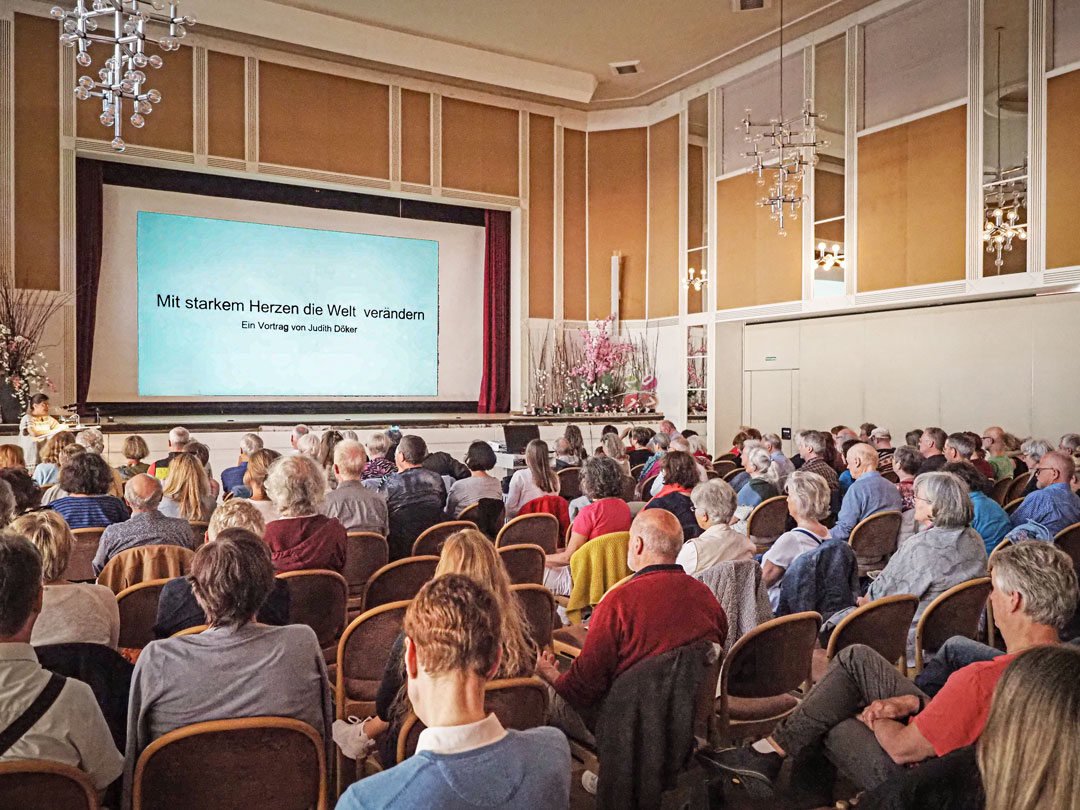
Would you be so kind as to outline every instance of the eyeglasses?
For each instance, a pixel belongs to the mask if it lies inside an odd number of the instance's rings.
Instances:
[[[1032,472],[1033,477],[1037,478],[1040,473],[1046,471],[1052,470],[1054,468],[1034,468]]]
[[[918,495],[914,495],[914,500],[923,502],[924,503],[932,505],[932,502]]]

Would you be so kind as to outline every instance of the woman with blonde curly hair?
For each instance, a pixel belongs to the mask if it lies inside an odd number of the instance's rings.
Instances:
[[[41,451],[40,462],[33,470],[33,480],[43,489],[56,483],[59,479],[60,465],[60,454],[64,447],[75,443],[75,436],[71,431],[62,430],[46,440]]]
[[[205,470],[197,457],[190,453],[182,452],[177,454],[169,464],[168,473],[163,485],[163,497],[158,510],[167,517],[177,517],[192,521],[208,521],[215,507],[215,502],[210,493],[209,479]]]

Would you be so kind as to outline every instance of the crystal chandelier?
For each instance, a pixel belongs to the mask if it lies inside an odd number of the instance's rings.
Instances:
[[[696,270],[692,267],[688,267],[686,277],[683,281],[683,287],[687,289],[693,289],[699,292],[707,283],[707,279],[705,269]]]
[[[846,257],[843,250],[843,246],[838,243],[831,244],[831,248],[824,242],[819,242],[816,247],[816,258],[815,260],[816,268],[826,273],[834,267],[839,268],[842,272],[846,267]]]
[[[128,99],[132,104],[130,122],[137,130],[145,125],[145,118],[163,98],[156,89],[143,89],[147,80],[144,67],[161,68],[163,63],[161,55],[144,53],[148,42],[167,52],[178,50],[188,27],[196,23],[195,17],[178,15],[176,3],[168,4],[168,14],[163,13],[167,4],[156,0],[77,0],[75,9],[70,12],[59,6],[51,8],[51,16],[62,22],[61,43],[70,48],[77,48],[76,63],[85,69],[91,65],[90,45],[97,43],[112,46],[112,54],[104,63],[97,80],[87,74],[79,77],[75,91],[76,98],[83,101],[93,98],[102,99],[101,123],[115,131],[111,146],[120,153],[127,147],[122,136],[123,100]],[[149,24],[169,27],[156,38],[147,34]],[[111,30],[99,27],[99,22],[111,21]]]
[[[748,171],[757,175],[758,186],[765,186],[767,173],[771,178],[766,195],[760,198],[756,204],[770,209],[770,218],[778,223],[780,236],[786,236],[785,215],[792,221],[797,220],[798,210],[807,198],[801,193],[801,185],[806,167],[817,165],[817,148],[828,143],[816,141],[816,121],[826,116],[814,113],[812,100],[807,99],[797,118],[785,119],[783,112],[783,0],[780,1],[780,56],[779,67],[780,89],[780,115],[766,124],[754,123],[749,108],[738,129],[744,133],[746,141],[754,144],[754,150],[743,155],[754,160]]]

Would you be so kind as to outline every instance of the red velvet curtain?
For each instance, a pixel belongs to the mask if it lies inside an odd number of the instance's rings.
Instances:
[[[510,212],[489,210],[485,212],[486,247],[485,251],[484,286],[483,374],[478,403],[478,413],[508,413],[510,405]]]
[[[76,281],[76,399],[81,412],[87,400],[92,363],[96,322],[96,304],[101,270],[103,217],[102,208],[103,168],[101,162],[81,159],[76,162],[76,247],[75,269]]]

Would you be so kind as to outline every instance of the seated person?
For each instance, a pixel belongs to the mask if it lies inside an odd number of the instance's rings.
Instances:
[[[15,468],[0,469],[0,479],[7,483],[11,490],[14,500],[13,515],[17,516],[33,511],[37,511],[40,506],[41,490],[25,469]]]
[[[82,430],[76,434],[76,443],[84,447],[87,452],[104,457],[105,445],[104,436],[101,430],[95,427],[90,427]],[[108,470],[112,481],[108,493],[122,499],[124,480],[118,470],[110,466]]]
[[[680,436],[670,440],[668,448],[668,452],[675,451],[684,452],[690,454],[698,464],[697,474],[699,483],[709,480],[705,467],[697,455],[692,451],[689,440]],[[648,496],[655,496],[662,490],[665,482],[662,467],[659,473],[654,480]]]
[[[333,448],[333,472],[337,481],[337,487],[326,495],[318,509],[322,514],[338,520],[348,532],[374,532],[385,537],[389,530],[388,514],[386,498],[380,493],[363,485],[362,480],[363,471],[367,463],[367,455],[363,446],[358,441],[341,440]]]
[[[63,448],[75,443],[75,435],[66,429],[57,432],[44,442],[40,455],[40,463],[33,469],[33,479],[37,485],[43,488],[56,484],[59,478],[60,466],[60,453]]]
[[[845,540],[849,538],[853,529],[863,520],[879,512],[888,511],[901,511],[902,500],[896,485],[883,478],[878,471],[879,455],[875,448],[866,443],[856,443],[848,449],[846,456],[848,468],[852,482],[844,495],[837,520],[830,533],[831,538]]]
[[[428,454],[427,445],[421,437],[416,435],[406,435],[401,438],[395,454],[396,473],[385,478],[377,489],[386,496],[389,519],[389,531],[388,540],[391,561],[409,556],[414,542],[424,530],[443,520],[446,497],[446,491],[441,475],[422,466]]]
[[[569,806],[571,760],[567,742],[558,731],[545,727],[521,731],[505,731],[495,714],[484,714],[484,686],[499,670],[504,626],[498,600],[491,592],[465,575],[448,574],[427,582],[410,605],[404,619],[404,665],[410,706],[426,727],[420,734],[415,755],[399,765],[354,783],[339,800],[337,810],[354,810],[500,807],[509,810],[566,810]]]
[[[564,437],[558,437],[555,441],[553,447],[555,455],[554,469],[557,473],[560,470],[572,467],[580,467],[582,463],[582,459],[577,455],[572,452],[568,440]]]
[[[185,520],[162,515],[158,508],[163,496],[162,484],[160,480],[146,474],[140,474],[128,480],[125,486],[125,502],[131,510],[131,516],[128,520],[108,526],[102,534],[93,562],[95,573],[100,574],[110,560],[120,552],[136,547],[152,545],[175,545],[194,550],[195,542],[190,524]]]
[[[803,553],[815,549],[828,538],[829,530],[820,522],[829,514],[831,494],[826,480],[816,473],[807,471],[805,465],[788,477],[786,486],[788,512],[795,521],[796,528],[781,535],[771,545],[762,557],[763,580],[768,589],[770,604],[775,612],[779,607],[783,577],[794,560]]]
[[[159,597],[154,632],[156,638],[167,638],[185,629],[207,624],[207,619],[202,607],[195,598],[190,578],[182,576],[169,580],[163,587]],[[221,533],[228,529],[243,529],[261,538],[264,534],[266,525],[261,515],[248,500],[234,498],[216,509],[209,523],[207,531],[207,542],[214,542]],[[262,624],[280,626],[288,624],[290,599],[288,586],[284,580],[275,578],[272,590],[257,613],[256,620]]]
[[[34,626],[30,642],[37,646],[68,643],[93,643],[116,649],[119,633],[119,612],[115,594],[107,587],[92,583],[72,583],[63,578],[75,541],[68,526],[58,514],[49,509],[20,516],[10,526],[10,530],[29,540],[41,554],[43,574],[43,597],[41,611]]]
[[[800,758],[822,749],[829,760],[861,789],[873,789],[906,766],[973,744],[980,736],[990,708],[991,696],[1004,670],[1019,652],[1035,646],[1058,644],[1058,630],[1075,611],[1078,597],[1076,576],[1068,556],[1044,541],[1026,541],[994,554],[990,603],[1009,652],[991,661],[973,663],[955,672],[932,699],[871,648],[857,644],[842,650],[794,713],[780,722],[767,742],[777,752],[763,754],[751,748],[733,749],[712,760],[747,778],[774,780],[784,755]]]
[[[43,393],[39,393],[32,396],[27,410],[21,420],[19,428],[19,435],[38,439],[47,436],[60,428],[62,424],[49,413],[50,408],[49,397]]]
[[[0,755],[0,762],[6,763],[29,760],[45,760],[73,766],[85,772],[100,795],[122,772],[123,758],[117,750],[102,711],[89,685],[77,680],[54,676],[40,665],[30,641],[35,623],[42,610],[42,587],[43,573],[41,556],[30,542],[11,531],[0,531],[0,644],[0,728],[8,729],[39,701],[44,713]]]
[[[652,454],[648,447],[648,444],[653,435],[652,429],[642,426],[638,426],[631,429],[628,435],[631,441],[631,445],[627,452],[628,457],[631,468],[644,464],[649,460]]]
[[[631,464],[628,455],[624,446],[616,433],[609,432],[602,435],[600,448],[606,456],[616,461],[619,466],[622,475],[626,477],[630,477]],[[700,460],[702,460],[695,451],[694,456]]]
[[[526,467],[513,473],[510,480],[505,507],[507,520],[516,517],[522,506],[530,501],[543,496],[558,495],[560,487],[559,479],[550,466],[547,444],[540,439],[533,439],[527,445],[525,455]]]
[[[175,729],[203,721],[265,716],[289,717],[307,723],[329,743],[332,718],[332,701],[324,659],[313,630],[306,625],[268,626],[256,623],[256,617],[274,586],[274,571],[266,545],[255,535],[243,529],[228,529],[196,552],[189,576],[195,598],[205,614],[209,629],[199,634],[152,641],[141,652],[132,677],[128,719],[124,790],[129,802],[131,779],[138,756],[154,740]]]
[[[251,455],[265,447],[262,439],[257,433],[247,433],[242,436],[240,443],[240,452],[237,465],[223,470],[220,475],[222,492],[231,493],[239,497],[247,497],[251,494],[244,483],[244,477]]]
[[[345,528],[338,520],[318,513],[327,489],[326,476],[315,458],[299,453],[295,455],[281,457],[271,466],[265,489],[282,518],[267,523],[264,540],[270,549],[274,567],[277,572],[310,569],[327,569],[340,573],[344,570],[347,538]]]
[[[945,431],[937,427],[928,427],[922,433],[917,448],[923,458],[920,468],[920,474],[939,471],[947,461],[943,451],[947,437]]]
[[[617,677],[642,660],[701,640],[723,645],[729,627],[724,611],[708,587],[685,573],[675,560],[683,543],[683,533],[677,517],[662,509],[642,510],[631,525],[627,566],[636,573],[630,581],[608,593],[593,611],[583,649],[565,674],[560,673],[551,654],[544,651],[537,660],[537,673],[550,684],[549,722],[574,738],[591,746],[595,743],[593,734],[583,717],[594,716]],[[681,454],[695,464],[688,454]]]
[[[731,485],[737,494],[737,504],[735,514],[737,530],[745,533],[748,519],[754,508],[764,501],[780,494],[778,489],[779,475],[777,466],[761,442],[752,440],[745,443],[743,451],[740,457],[744,468],[743,472],[733,478]],[[740,483],[739,476],[745,476]]]
[[[544,577],[544,585],[555,594],[569,596],[572,586],[570,559],[575,552],[593,538],[612,533],[629,531],[632,520],[630,509],[626,502],[622,500],[622,472],[617,462],[605,456],[593,456],[586,460],[582,469],[580,479],[581,488],[591,502],[578,513],[572,525],[570,538],[565,548],[547,556]]]
[[[643,482],[651,476],[657,474],[661,471],[660,464],[661,460],[668,450],[670,441],[668,434],[656,433],[650,439],[648,443],[648,449],[652,451],[651,455],[645,462],[643,468],[639,474],[638,478],[639,482]]]
[[[78,444],[72,438],[72,442],[62,447],[57,456],[60,472],[77,456],[87,452],[85,448]],[[57,483],[47,487],[43,490],[40,502],[41,506],[47,506],[52,502],[68,495],[60,485],[58,472],[57,477]]]
[[[397,472],[395,462],[385,456],[391,447],[391,440],[385,431],[375,431],[369,437],[365,445],[369,460],[365,466],[362,476],[362,480],[375,479],[376,483],[381,483],[382,479]]]
[[[696,520],[703,532],[698,537],[689,539],[679,551],[676,562],[683,567],[687,574],[693,575],[705,570],[720,562],[732,560],[752,560],[755,552],[755,544],[744,534],[733,530],[730,526],[736,504],[736,494],[729,484],[719,478],[695,485],[690,495]]]
[[[829,433],[811,430],[803,432],[801,442],[799,447],[800,455],[804,462],[800,467],[801,471],[812,472],[824,478],[829,486],[833,505],[839,508],[839,482],[837,472],[825,457],[828,448],[832,446],[832,439]]]
[[[192,439],[190,432],[182,426],[175,426],[168,432],[168,456],[151,463],[147,473],[163,480],[168,475],[168,467],[172,460],[178,453],[183,452],[186,446]]]
[[[107,494],[112,484],[111,470],[101,456],[90,452],[83,452],[74,456],[61,470],[59,486],[67,495],[51,502],[48,506],[62,516],[71,529],[107,526],[125,521],[130,517],[130,511],[123,501],[112,495]]]
[[[941,470],[955,475],[966,483],[973,508],[972,528],[982,537],[988,556],[1012,529],[1008,513],[994,500],[989,495],[993,485],[992,479],[981,474],[970,461],[948,462]]]
[[[144,459],[149,455],[149,449],[144,439],[136,434],[126,437],[121,450],[127,464],[117,468],[123,480],[128,480],[136,475],[148,473],[149,465],[144,463]]]
[[[691,490],[699,483],[698,471],[699,466],[689,453],[678,451],[672,451],[664,455],[660,462],[660,466],[665,478],[665,484],[662,490],[648,502],[643,511],[658,509],[665,510],[675,515],[683,529],[684,541],[698,536],[702,531],[696,519],[690,497]]]
[[[269,449],[263,449],[254,452],[249,458],[244,477],[244,484],[251,494],[246,498],[263,516],[264,520],[268,523],[279,518],[280,514],[265,492],[265,484],[271,465],[282,455],[276,451]]]
[[[488,472],[496,466],[495,453],[486,441],[474,441],[469,445],[464,462],[470,472],[470,476],[456,481],[451,485],[448,493],[446,511],[452,518],[458,518],[464,509],[484,499],[502,499],[501,483]]]
[[[159,508],[162,514],[168,517],[181,518],[187,521],[208,522],[216,505],[216,498],[211,494],[210,479],[198,457],[192,452],[185,451],[174,456],[170,462],[167,475],[163,483],[163,496]]]
[[[1044,455],[1032,470],[1032,480],[1036,481],[1037,490],[1031,493],[1009,516],[1014,528],[1028,521],[1034,521],[1046,527],[1052,537],[1066,527],[1080,521],[1080,498],[1069,487],[1077,469],[1072,457],[1058,451],[1054,451]]]

